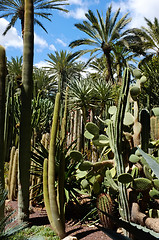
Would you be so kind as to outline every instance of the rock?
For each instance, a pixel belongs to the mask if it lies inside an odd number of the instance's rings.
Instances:
[[[77,240],[77,238],[73,236],[68,236],[62,239],[63,240]]]

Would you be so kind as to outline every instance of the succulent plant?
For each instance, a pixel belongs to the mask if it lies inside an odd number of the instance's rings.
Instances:
[[[134,69],[133,72],[133,76],[138,79],[141,78],[142,75],[140,70],[138,69]]]
[[[144,191],[149,190],[152,188],[152,181],[148,179],[144,178],[137,178],[133,180],[132,186],[136,191],[140,191],[140,192]]]
[[[102,193],[98,196],[97,201],[97,205],[98,213],[100,221],[104,227],[110,229],[114,229],[115,227],[114,221],[111,220],[108,216],[103,214],[103,212],[106,212],[107,213],[113,215],[113,208],[114,206],[111,198],[109,194]],[[100,210],[104,211],[102,212]]]

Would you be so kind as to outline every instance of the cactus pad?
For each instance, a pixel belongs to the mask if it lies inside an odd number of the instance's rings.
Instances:
[[[129,126],[134,124],[134,119],[133,115],[129,112],[126,112],[125,114],[124,121],[124,125]]]
[[[131,154],[129,158],[129,161],[133,163],[137,163],[140,159],[137,155],[133,154]]]
[[[84,137],[88,139],[93,139],[94,137],[94,135],[90,133],[90,132],[86,130],[84,133]]]
[[[72,150],[70,153],[70,157],[74,160],[77,161],[81,161],[79,160],[83,159],[83,157],[81,153],[82,152],[80,152],[76,150]]]
[[[149,179],[143,178],[136,178],[135,180],[134,178],[133,184],[134,185],[132,185],[135,190],[140,191],[144,191],[148,190],[152,187],[152,183]]]
[[[93,185],[93,190],[94,194],[99,194],[100,192],[100,185],[98,181],[95,181]]]
[[[85,179],[84,178],[81,182],[81,185],[83,189],[87,189],[89,186],[89,182]]]
[[[159,191],[154,188],[149,192],[150,197],[155,199],[159,199]]]
[[[133,100],[135,99],[133,98],[136,98],[140,93],[140,88],[136,86],[132,86],[134,87],[131,87],[130,92],[130,94]]]
[[[99,134],[99,129],[97,125],[92,122],[88,122],[85,126],[86,130],[90,133],[95,136],[98,136]]]
[[[159,179],[154,179],[153,182],[154,187],[159,191]]]
[[[93,165],[94,164],[89,161],[84,161],[79,165],[79,169],[82,171],[86,171],[91,169]]]
[[[134,69],[133,72],[133,76],[138,79],[141,78],[142,75],[139,69]]]
[[[146,76],[142,76],[140,79],[140,82],[141,84],[146,82],[147,80]]]
[[[116,113],[117,109],[117,107],[115,106],[110,106],[108,110],[108,112],[110,115],[114,115]]]
[[[118,181],[124,184],[125,184],[129,183],[133,181],[133,178],[131,174],[127,173],[122,173],[124,174],[120,174],[118,177]]]

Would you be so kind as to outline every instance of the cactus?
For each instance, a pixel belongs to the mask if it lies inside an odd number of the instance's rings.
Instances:
[[[129,183],[133,181],[133,178],[131,174],[127,173],[123,173],[118,176],[118,181],[121,183],[125,184]]]
[[[133,163],[137,163],[140,159],[137,155],[133,154],[131,154],[129,158],[129,161]]]
[[[121,174],[125,173],[123,156],[122,153],[122,147],[123,127],[123,122],[125,114],[126,107],[128,94],[129,90],[130,77],[130,73],[129,69],[125,69],[123,79],[121,91],[118,104],[115,122],[114,137],[115,137],[114,144],[114,153],[116,162],[117,170],[117,174],[118,176]],[[126,186],[123,184],[119,182],[118,184],[119,192],[119,210],[121,217],[125,220],[130,221],[130,213],[128,203],[127,195],[126,190]]]
[[[159,139],[159,117],[157,116],[152,116],[150,119],[150,131],[151,139],[155,140]]]
[[[89,170],[93,167],[93,163],[89,161],[84,161],[79,165],[79,169],[82,171],[85,171]]]
[[[5,155],[4,144],[4,132],[5,114],[5,87],[6,69],[6,59],[5,50],[0,44],[0,185],[2,189],[3,192],[4,188],[4,159]],[[0,205],[0,219],[1,221],[4,216],[4,205],[3,203],[1,207]]]
[[[48,191],[46,186],[44,186],[45,190],[44,195],[45,193],[44,199],[46,207],[46,209],[48,212],[49,218],[53,228],[55,231],[59,236],[61,238],[65,237],[65,228],[63,220],[63,215],[61,207],[62,207],[57,201],[57,196],[59,200],[59,196],[56,195],[55,180],[55,164],[56,144],[56,140],[57,134],[58,124],[60,109],[60,93],[57,93],[56,96],[54,110],[52,126],[51,130],[50,145],[49,151],[48,166]],[[45,172],[44,178],[47,178],[46,177],[47,174]],[[63,181],[64,176],[60,176]],[[45,184],[47,185],[47,180],[45,179]],[[44,166],[46,172],[47,167]],[[60,191],[64,191],[63,187]],[[49,195],[49,201],[48,198],[48,193]],[[62,160],[63,162],[63,159],[59,159]],[[52,216],[49,215],[52,214]],[[62,196],[63,198],[63,193]],[[63,205],[63,200],[62,203]]]
[[[133,100],[135,99],[135,101],[138,96],[139,96],[140,92],[140,88],[136,86],[132,86],[134,87],[131,87],[130,92],[130,94]]]
[[[100,136],[99,135],[99,129],[97,125],[92,122],[88,122],[85,127],[87,131],[96,137]]]
[[[139,69],[134,69],[133,72],[133,76],[138,79],[140,79],[142,75]]]
[[[141,112],[140,117],[140,122],[142,126],[141,133],[141,147],[144,152],[148,152],[148,148],[150,135],[150,116],[149,112],[145,109],[144,108]]]
[[[111,198],[110,195],[103,193],[101,193],[97,198],[97,205],[98,213],[100,221],[103,226],[104,227],[110,229],[114,229],[115,225],[114,226],[114,221],[111,220],[108,216],[103,214],[103,213],[104,212],[109,213],[107,214],[113,215],[113,203]],[[103,212],[101,212],[100,210],[104,211]]]
[[[70,152],[70,156],[73,160],[78,161],[80,161],[82,158],[83,160],[83,158],[82,154],[78,151],[77,150],[73,150]]]
[[[11,165],[12,169],[10,181],[9,192],[9,199],[11,200],[15,200],[17,196],[16,194],[17,186],[17,182],[18,166],[18,154],[19,156],[18,152],[19,153],[18,149],[16,149],[13,160],[12,167]]]
[[[150,190],[149,194],[151,198],[155,199],[159,199],[159,191],[157,189],[153,188],[154,189]]]
[[[152,186],[152,181],[148,179],[144,178],[138,178],[134,179],[132,186],[136,191],[140,191],[140,192],[148,190],[150,190]]]
[[[159,107],[155,107],[152,109],[152,113],[153,112],[155,116],[159,116]]]

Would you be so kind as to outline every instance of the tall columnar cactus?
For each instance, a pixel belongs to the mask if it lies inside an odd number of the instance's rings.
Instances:
[[[144,152],[148,152],[148,147],[150,136],[150,115],[148,111],[149,110],[143,109],[141,112],[140,117],[140,121],[142,126],[141,133],[141,147]]]
[[[19,221],[27,221],[29,216],[29,191],[30,169],[31,147],[31,105],[33,86],[33,80],[32,76],[33,68],[33,62],[34,32],[33,25],[34,19],[33,0],[25,0],[24,32],[23,61],[22,77],[21,96],[21,108],[20,131],[19,155],[19,167],[18,200],[18,215]]]
[[[3,191],[4,187],[4,131],[5,113],[5,87],[6,69],[6,59],[5,50],[1,45],[0,47],[0,184],[2,188]],[[2,204],[2,206],[0,208],[0,220],[3,218],[4,214],[4,204]]]
[[[55,164],[56,144],[57,134],[59,117],[60,109],[60,93],[57,93],[55,101],[54,111],[53,118],[51,133],[50,142],[49,154],[48,163],[48,190],[47,187],[47,182],[46,177],[47,179],[47,172],[46,174],[47,169],[46,165],[46,161],[45,160],[44,171],[44,178],[45,180],[43,184],[45,184],[44,187],[44,199],[49,218],[51,224],[56,233],[58,234],[61,239],[65,236],[65,229],[62,217],[63,216],[61,205],[59,206],[58,202],[57,201],[57,197],[55,183]],[[60,194],[64,195],[61,191],[65,191],[63,187],[62,189],[60,189]],[[59,178],[63,178],[65,177],[60,175]]]
[[[127,101],[128,94],[129,90],[130,77],[130,73],[129,69],[125,69],[123,77],[123,79],[120,96],[119,99],[117,110],[115,123],[114,134],[114,152],[116,163],[117,170],[117,174],[118,176],[124,173],[125,172],[124,161],[122,153],[122,149],[123,127],[123,123],[125,112]],[[130,221],[130,215],[128,203],[126,188],[125,184],[118,182],[119,192],[119,210],[121,217],[125,220]]]

